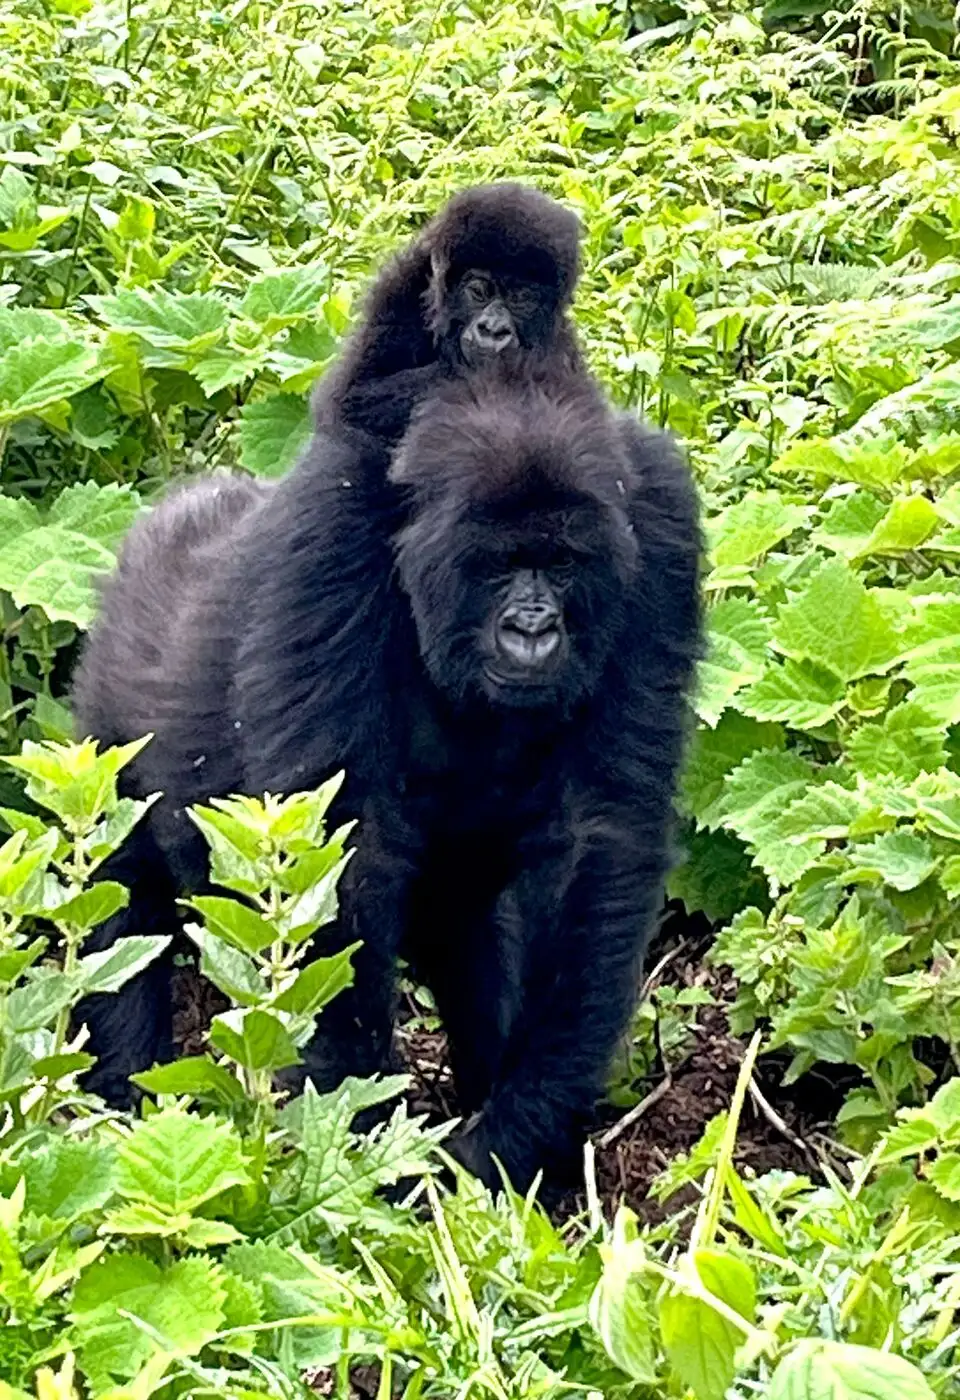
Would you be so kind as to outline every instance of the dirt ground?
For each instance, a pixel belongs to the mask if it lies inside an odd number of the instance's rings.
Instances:
[[[611,1215],[622,1201],[653,1223],[684,1201],[675,1197],[665,1209],[647,1196],[651,1180],[680,1152],[686,1152],[696,1143],[709,1119],[729,1105],[743,1053],[743,1042],[729,1034],[725,1009],[735,993],[730,977],[703,962],[710,939],[709,930],[693,928],[671,919],[647,960],[654,973],[645,989],[648,993],[658,986],[707,988],[714,1002],[697,1008],[684,1047],[667,1074],[661,1064],[638,1088],[646,1106],[635,1120],[625,1120],[627,1111],[604,1107],[599,1110],[593,1134],[601,1199]],[[755,1076],[759,1096],[748,1097],[739,1128],[737,1159],[742,1169],[759,1174],[772,1169],[788,1169],[819,1177],[824,1154],[830,1155],[829,1122],[842,1100],[842,1090],[826,1082],[813,1083],[812,1075],[788,1094],[780,1084],[783,1065],[765,1058]],[[425,1029],[411,997],[402,1005],[398,1041],[413,1080],[408,1095],[411,1109],[439,1122],[456,1115],[457,1105],[441,1030]],[[219,994],[189,966],[177,973],[175,1031],[182,1053],[200,1053],[209,1019],[224,1006]],[[582,1192],[548,1193],[545,1198],[554,1217],[563,1220],[584,1207]]]

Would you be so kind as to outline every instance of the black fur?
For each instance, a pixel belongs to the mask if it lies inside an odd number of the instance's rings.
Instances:
[[[394,445],[404,433],[414,405],[442,381],[463,371],[458,345],[462,325],[456,313],[458,281],[469,268],[482,270],[496,279],[516,318],[523,355],[578,367],[581,361],[567,313],[579,274],[579,221],[573,213],[530,186],[507,182],[470,188],[455,196],[428,224],[410,246],[395,256],[378,276],[367,297],[362,322],[337,361],[321,382],[313,403],[316,426],[329,429],[358,428]]]
[[[686,697],[699,640],[697,513],[690,475],[669,439],[609,410],[587,379],[553,374],[547,384],[505,383],[484,374],[443,386],[421,406],[392,466],[386,447],[318,434],[302,463],[199,554],[179,548],[178,520],[191,503],[187,492],[134,528],[83,659],[75,693],[78,729],[111,741],[156,732],[129,774],[135,792],[166,791],[144,830],[128,926],[155,926],[169,918],[169,891],[202,882],[205,851],[183,807],[213,793],[299,790],[347,769],[334,820],[358,816],[357,851],[341,883],[341,915],[325,949],[363,938],[355,986],[328,1006],[304,1067],[322,1088],[385,1064],[392,1037],[396,956],[403,952],[433,989],[449,1035],[457,1085],[470,1122],[456,1149],[467,1165],[492,1182],[491,1151],[521,1187],[539,1167],[569,1161],[635,1002],[642,953],[660,901],[668,855],[671,798],[687,719]],[[562,598],[570,651],[564,668],[539,687],[497,687],[484,669],[482,635],[512,569],[542,569]],[[92,1024],[94,1049],[109,1059],[109,1085],[165,1047],[167,996],[157,970],[149,987],[110,998]]]

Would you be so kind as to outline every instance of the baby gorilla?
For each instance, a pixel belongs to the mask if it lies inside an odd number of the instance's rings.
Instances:
[[[313,407],[318,428],[357,428],[395,444],[402,437],[414,405],[443,380],[499,360],[516,368],[521,361],[550,361],[571,370],[581,362],[567,314],[579,273],[579,222],[574,214],[532,187],[506,182],[470,188],[455,196],[411,244],[384,268],[369,293],[361,326],[320,386]]]
[[[433,989],[449,1037],[454,1074],[468,1124],[453,1148],[485,1181],[496,1182],[495,1155],[521,1188],[540,1167],[575,1163],[583,1128],[635,1004],[643,950],[660,901],[668,857],[671,799],[687,718],[686,698],[699,639],[697,515],[690,475],[668,439],[609,409],[588,378],[512,379],[490,369],[440,387],[421,405],[393,461],[318,437],[299,466],[239,519],[211,562],[174,573],[163,541],[168,505],[133,530],[81,667],[75,695],[79,729],[113,739],[156,734],[128,772],[134,793],[163,790],[134,851],[134,900],[105,937],[170,918],[170,891],[198,888],[206,852],[183,807],[217,792],[289,792],[317,784],[342,765],[348,774],[331,820],[358,818],[355,855],[341,881],[339,919],[323,936],[324,952],[362,939],[354,985],[326,1007],[302,1068],[322,1089],[384,1067],[391,1044],[398,955]],[[113,1075],[143,1067],[160,1043],[169,1001],[156,975],[131,984],[91,1019],[93,1046]],[[137,606],[139,589],[170,600],[164,617],[147,620]]]

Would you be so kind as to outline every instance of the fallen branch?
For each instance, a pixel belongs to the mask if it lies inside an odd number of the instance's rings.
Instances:
[[[751,1077],[748,1088],[752,1099],[757,1107],[770,1124],[798,1149],[803,1153],[806,1159],[819,1167],[817,1157],[812,1147],[790,1128],[783,1118],[764,1096],[755,1079]]]
[[[659,1084],[610,1128],[599,1137],[598,1146],[602,1149],[609,1147],[630,1127],[634,1124],[652,1107],[669,1092],[672,1086],[672,1076],[668,1074]]]

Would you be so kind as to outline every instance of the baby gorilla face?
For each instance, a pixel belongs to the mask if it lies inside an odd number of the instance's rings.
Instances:
[[[455,279],[450,291],[447,321],[453,354],[473,370],[497,362],[502,365],[514,363],[520,352],[543,342],[556,314],[556,298],[549,288],[528,280],[521,280],[505,272],[497,274],[483,269],[471,268]]]

